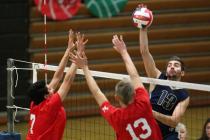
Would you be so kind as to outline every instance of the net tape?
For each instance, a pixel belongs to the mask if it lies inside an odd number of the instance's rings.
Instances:
[[[210,92],[210,85],[201,84],[185,82],[176,81],[166,80],[157,79],[153,78],[145,77],[140,77],[142,82],[144,83],[151,84],[160,85],[164,85],[169,86],[174,89],[182,88],[195,90],[206,91]],[[32,70],[33,72],[33,82],[36,82],[37,80],[37,70],[43,70],[56,71],[56,70],[58,66],[52,65],[47,65],[39,63],[33,63],[29,62],[32,64],[32,68],[18,68],[14,67],[10,68],[7,68],[7,70]],[[114,73],[98,71],[90,70],[92,76],[97,77],[106,78],[110,79],[121,80],[125,78],[129,78],[129,75],[123,74]],[[81,69],[77,69],[76,74],[83,75],[84,75],[83,70]],[[65,68],[64,72],[67,72],[68,68]]]
[[[162,85],[170,86],[171,88],[175,89],[180,88],[191,89],[195,90],[208,91],[210,92],[210,85],[201,84],[185,82],[176,81],[164,80],[152,78],[144,77],[140,77],[143,83]],[[96,71],[91,70],[91,72],[92,76],[97,77],[106,78],[110,79],[121,80],[125,78],[129,78],[129,75],[113,73],[108,72]],[[44,70],[55,71],[57,71],[56,70],[58,66],[50,65],[46,65],[38,63],[33,63],[33,69],[39,70],[38,69]],[[78,68],[76,73],[80,75],[84,75],[83,70]],[[66,69],[63,71],[67,72],[68,68],[64,68]]]

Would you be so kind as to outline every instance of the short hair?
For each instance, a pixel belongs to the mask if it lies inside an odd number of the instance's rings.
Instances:
[[[31,85],[28,90],[28,95],[30,99],[30,101],[32,101],[37,105],[43,101],[45,99],[44,96],[48,94],[48,90],[46,86],[46,84],[44,80],[39,80],[41,81],[38,81]]]
[[[177,56],[174,56],[170,57],[170,58],[168,62],[171,61],[177,61],[181,63],[181,70],[184,71],[185,69],[185,65],[181,58]]]
[[[122,102],[127,105],[128,105],[128,103],[132,100],[134,93],[134,89],[130,82],[126,79],[123,79],[123,80],[117,83],[115,87],[115,90],[116,94],[122,98]]]

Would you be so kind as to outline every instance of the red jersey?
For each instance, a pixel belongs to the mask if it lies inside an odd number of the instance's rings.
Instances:
[[[116,133],[117,139],[118,140],[162,140],[162,137],[160,129],[152,114],[152,108],[149,99],[149,95],[147,91],[143,88],[140,87],[135,90],[134,101],[126,107],[124,108],[117,108],[113,106],[108,102],[104,102],[100,107],[101,113],[109,123],[114,129]]]
[[[58,93],[53,94],[53,95],[42,102],[40,104],[36,105],[32,102],[30,108],[30,118],[28,134],[27,135],[26,140],[61,140],[63,135],[64,130],[66,121],[66,114],[64,108],[63,108],[61,99]]]

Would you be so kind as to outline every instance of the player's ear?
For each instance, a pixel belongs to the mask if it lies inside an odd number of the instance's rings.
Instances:
[[[116,93],[115,96],[114,94],[115,100],[119,102],[120,100],[120,95],[119,97]]]
[[[185,73],[184,71],[181,71],[181,75],[182,77],[186,74]]]

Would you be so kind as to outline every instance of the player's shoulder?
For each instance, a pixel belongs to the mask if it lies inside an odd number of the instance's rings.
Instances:
[[[165,80],[167,79],[166,73],[162,72],[161,72],[159,76],[156,78],[160,79]]]
[[[47,100],[47,102],[56,102],[60,104],[61,104],[62,101],[60,96],[58,92],[56,92],[50,96]]]
[[[187,90],[183,89],[180,89],[179,91],[179,95],[178,93],[179,97],[178,98],[182,101],[188,98],[189,98],[189,92],[188,94]]]
[[[139,87],[135,89],[135,100],[143,100],[147,99],[148,101],[149,97],[149,94],[147,90],[147,89],[144,88],[146,87]]]
[[[138,93],[148,93],[148,92],[145,88],[145,87],[140,86],[136,88],[135,91],[136,95]]]
[[[104,101],[100,107],[100,109],[102,113],[108,113],[109,111],[109,115],[111,112],[111,114],[115,113],[115,112],[120,110],[120,108],[118,108],[112,105],[109,101],[105,101],[105,103]]]

